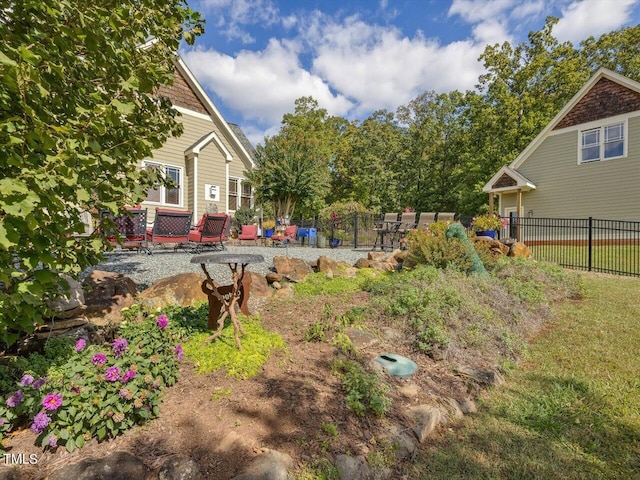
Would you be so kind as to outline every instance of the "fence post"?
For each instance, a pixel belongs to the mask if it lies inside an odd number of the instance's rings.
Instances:
[[[589,216],[588,221],[588,271],[592,271],[592,236],[593,218]]]
[[[354,249],[358,249],[358,218],[359,212],[354,212]]]

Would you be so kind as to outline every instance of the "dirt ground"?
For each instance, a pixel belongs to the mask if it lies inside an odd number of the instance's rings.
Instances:
[[[10,438],[11,453],[38,454],[38,464],[19,467],[24,478],[44,478],[59,467],[91,457],[98,458],[118,450],[126,450],[136,455],[151,469],[156,471],[168,457],[178,454],[190,457],[198,463],[205,478],[227,480],[239,474],[249,461],[265,449],[273,449],[290,454],[298,470],[320,458],[334,459],[336,454],[366,455],[384,447],[382,439],[390,424],[408,426],[403,413],[409,405],[442,404],[444,398],[465,398],[470,396],[465,383],[452,373],[446,362],[436,362],[412,351],[406,338],[387,340],[380,332],[386,327],[379,319],[366,327],[380,339],[380,343],[361,352],[365,359],[372,359],[380,353],[393,352],[409,356],[419,365],[418,371],[409,379],[389,378],[393,408],[383,420],[357,417],[346,407],[339,380],[331,373],[331,361],[339,354],[329,340],[320,343],[307,342],[304,337],[306,329],[321,317],[324,302],[335,302],[335,298],[314,297],[292,301],[268,300],[258,307],[266,329],[279,333],[288,345],[288,353],[272,356],[260,374],[248,380],[229,379],[220,371],[204,375],[197,375],[192,364],[183,362],[178,383],[166,391],[159,417],[144,426],[134,428],[118,438],[101,443],[94,441],[71,453],[61,448],[53,452],[44,452],[33,445],[35,435],[28,430],[19,431]],[[341,314],[350,307],[368,303],[368,293],[359,292],[340,305],[332,304],[334,314]],[[337,434],[329,434],[326,427],[330,424],[337,426]],[[397,465],[397,478],[401,478],[401,466]],[[0,478],[5,467],[0,465]]]

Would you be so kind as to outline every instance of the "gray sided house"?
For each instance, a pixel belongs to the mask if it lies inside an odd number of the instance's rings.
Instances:
[[[498,213],[502,216],[519,216],[561,218],[593,218],[640,221],[640,83],[606,69],[601,68],[511,164],[500,169],[482,189],[490,195],[490,204],[498,197]]]
[[[238,126],[227,123],[181,58],[177,56],[175,60],[175,76],[174,85],[160,88],[159,95],[170,99],[174,107],[181,115],[178,120],[183,123],[184,131],[180,137],[170,138],[161,148],[154,151],[153,157],[142,161],[141,168],[159,168],[176,182],[177,188],[169,189],[162,187],[151,191],[142,205],[148,209],[148,221],[153,222],[156,207],[193,211],[193,224],[207,211],[216,211],[232,214],[240,206],[253,206],[253,192],[243,173],[254,167],[254,149]]]

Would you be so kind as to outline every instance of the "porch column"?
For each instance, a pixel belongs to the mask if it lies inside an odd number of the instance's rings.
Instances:
[[[516,239],[519,243],[521,240],[521,222],[520,220],[522,208],[522,190],[520,187],[517,191],[517,210],[516,214],[518,218],[517,226],[516,231]]]
[[[495,193],[491,192],[489,194],[489,214],[492,215],[493,215],[494,211],[494,194]]]

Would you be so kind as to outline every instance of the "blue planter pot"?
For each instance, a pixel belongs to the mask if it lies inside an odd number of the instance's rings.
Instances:
[[[341,241],[340,239],[331,239],[330,243],[330,247],[332,248],[336,248],[340,245]]]
[[[273,229],[266,229],[265,232],[265,238],[271,238],[273,234]]]
[[[494,230],[487,230],[485,231],[478,231],[476,232],[476,236],[486,236],[491,238],[494,239],[496,238],[496,233],[498,233]]]

